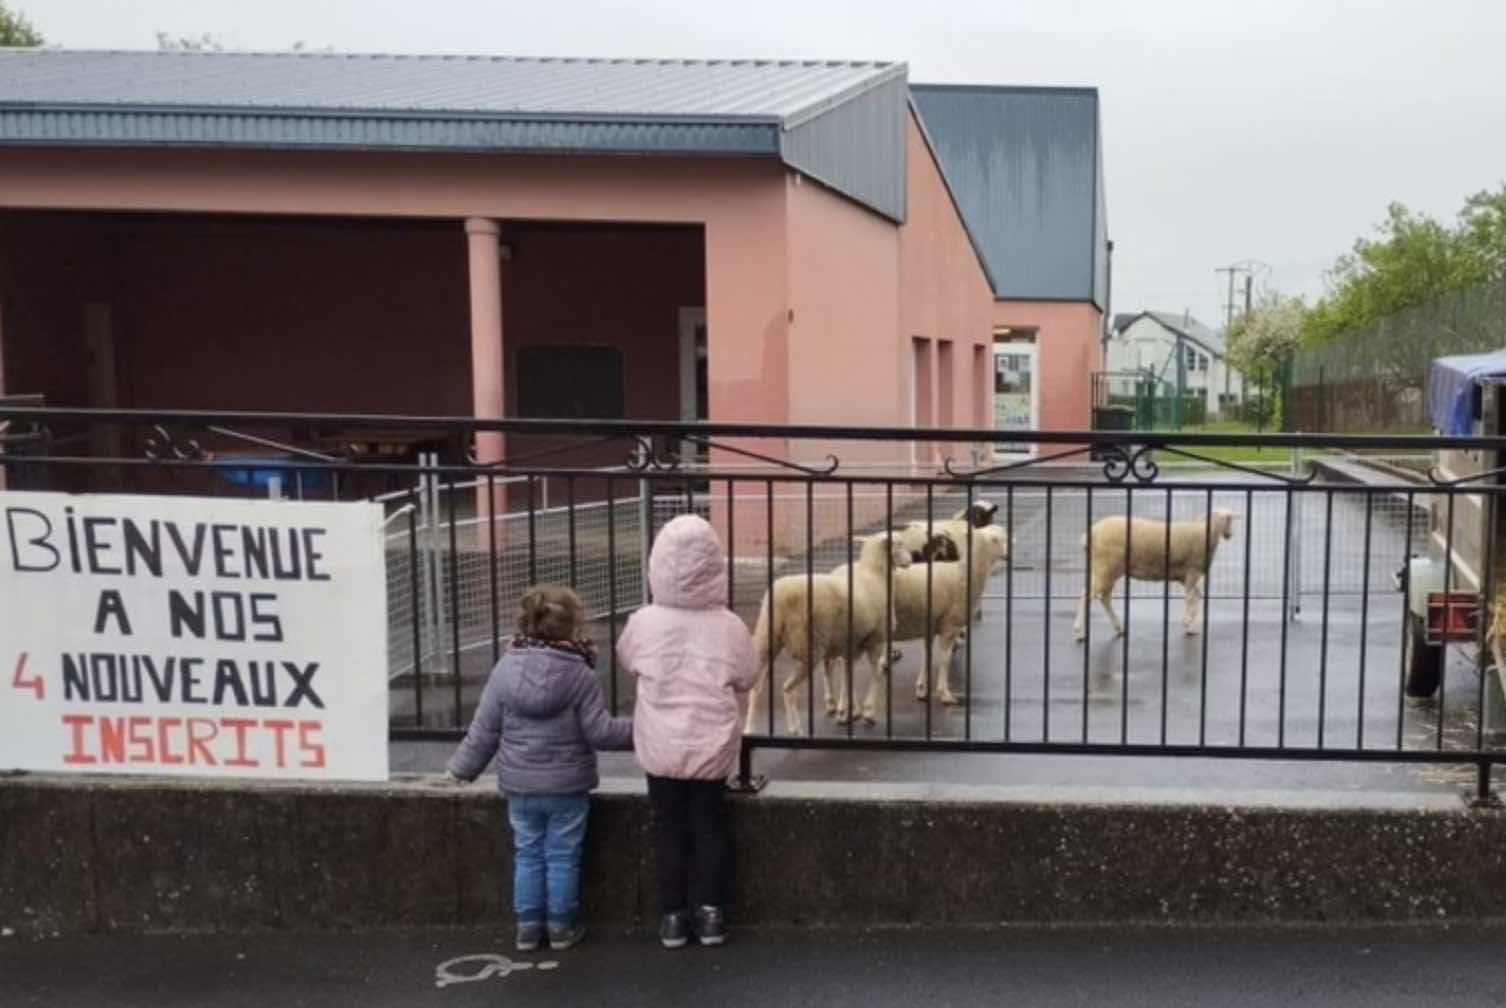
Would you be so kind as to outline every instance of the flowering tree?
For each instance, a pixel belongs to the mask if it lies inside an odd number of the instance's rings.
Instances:
[[[1271,394],[1283,370],[1292,359],[1303,336],[1308,310],[1300,298],[1288,297],[1272,291],[1262,294],[1259,304],[1233,322],[1227,343],[1229,361],[1254,384],[1259,392],[1260,414],[1256,421],[1262,428],[1267,419],[1265,405],[1273,401]]]

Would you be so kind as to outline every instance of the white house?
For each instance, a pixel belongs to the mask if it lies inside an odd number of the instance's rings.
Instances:
[[[1183,354],[1184,369],[1182,380],[1188,396],[1204,396],[1208,417],[1218,417],[1244,401],[1244,377],[1226,362],[1224,336],[1188,315],[1156,311],[1116,314],[1105,350],[1105,367],[1111,396],[1134,395],[1137,381],[1153,373],[1168,394],[1178,383],[1177,352]]]

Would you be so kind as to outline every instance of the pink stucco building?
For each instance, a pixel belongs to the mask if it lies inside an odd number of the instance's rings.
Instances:
[[[987,244],[1017,225],[961,205],[979,183],[947,160],[902,64],[618,61],[0,50],[0,392],[44,394],[50,405],[506,416],[529,415],[973,427],[995,420],[996,341],[1038,340],[1034,394],[1050,389],[1033,421],[1043,427],[1085,428],[1102,302],[1097,274],[1087,289],[1020,301]],[[1101,187],[1089,185],[1090,233],[1060,238],[1089,256],[1102,242]],[[503,450],[496,440],[479,446],[483,460]]]

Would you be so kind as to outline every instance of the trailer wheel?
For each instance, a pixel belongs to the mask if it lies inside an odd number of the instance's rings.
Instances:
[[[1407,673],[1405,691],[1408,696],[1418,698],[1432,697],[1437,691],[1440,683],[1444,649],[1442,645],[1429,645],[1426,640],[1426,631],[1424,621],[1415,615],[1410,615],[1408,620],[1409,640],[1407,648]]]

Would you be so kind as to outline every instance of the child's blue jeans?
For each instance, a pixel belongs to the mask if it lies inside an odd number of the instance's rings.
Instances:
[[[589,805],[588,794],[515,794],[508,797],[508,817],[513,832],[515,853],[514,896],[515,919],[520,923],[542,923],[570,926],[576,923],[579,909],[579,876]]]

